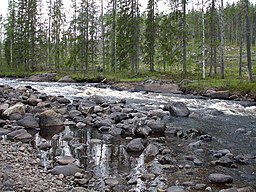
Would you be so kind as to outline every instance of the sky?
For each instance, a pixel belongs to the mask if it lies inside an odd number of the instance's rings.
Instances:
[[[7,12],[8,2],[8,0],[1,0],[0,13],[1,14],[5,17]],[[69,7],[71,0],[63,0],[64,6],[65,4],[67,8]],[[224,0],[224,4],[226,4],[227,2],[231,3],[239,1],[237,0]],[[256,2],[256,0],[251,0],[249,1],[255,4]],[[46,0],[42,0],[44,1]],[[145,2],[144,0],[143,2]]]

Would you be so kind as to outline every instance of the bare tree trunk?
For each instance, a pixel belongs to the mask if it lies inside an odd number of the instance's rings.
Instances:
[[[104,19],[104,2],[105,1],[101,0],[101,29],[102,35],[101,33],[102,39],[102,59],[103,71],[105,72],[106,67],[105,66],[105,34]]]
[[[252,71],[251,54],[251,41],[250,32],[249,15],[249,1],[247,0],[245,0],[245,4],[246,14],[245,18],[246,22],[246,39],[247,55],[247,62],[248,68],[249,80],[252,81],[253,79],[252,75]]]
[[[186,58],[186,42],[187,44],[186,35],[186,0],[183,0],[183,18],[182,22],[183,30],[182,40],[183,54],[183,61],[182,59],[183,67],[183,73],[186,79],[187,77],[187,66],[186,61],[187,63]]]
[[[225,71],[224,73],[225,68],[224,64],[225,65],[224,55],[225,51],[225,42],[224,37],[225,39],[224,28],[224,9],[223,0],[221,0],[221,16],[220,20],[221,24],[221,78],[224,79]]]
[[[243,32],[242,28],[243,30],[242,24],[243,20],[242,22],[242,10],[243,12],[242,6],[239,14],[239,20],[240,36],[240,45],[239,56],[240,54],[239,59],[239,78],[241,82],[242,80],[242,57],[243,41]]]
[[[202,0],[202,76],[204,80],[205,78],[205,25],[204,10],[204,0]]]

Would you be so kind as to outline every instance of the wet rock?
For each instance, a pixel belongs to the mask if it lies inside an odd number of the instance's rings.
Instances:
[[[188,145],[188,147],[190,150],[194,150],[198,148],[203,145],[203,143],[200,139],[200,141],[193,142]]]
[[[117,179],[111,178],[109,178],[105,180],[106,185],[110,185],[108,186],[113,187],[119,184],[119,181]]]
[[[82,122],[78,122],[76,125],[77,128],[81,129],[86,127],[86,124]]]
[[[27,133],[27,131],[26,130],[21,128],[22,129],[18,129],[7,134],[7,138],[12,139],[13,139],[18,135]]]
[[[13,131],[7,134],[7,138],[11,139],[12,140],[17,140],[23,142],[27,142],[31,140],[32,139],[32,135],[28,133],[25,129],[20,129]]]
[[[61,78],[57,81],[59,82],[66,83],[75,83],[76,81],[72,78],[69,76],[65,76]]]
[[[70,126],[71,127],[76,126],[76,123],[73,121],[69,121],[71,120],[66,119],[64,123],[65,126]]]
[[[22,119],[23,117],[24,116],[18,113],[13,113],[8,117],[10,121],[11,120],[17,120],[15,121]]]
[[[63,174],[65,176],[73,176],[78,172],[82,172],[82,170],[75,165],[73,164],[69,164],[67,165],[63,165],[54,167],[51,171],[52,174],[55,175]]]
[[[31,76],[27,79],[30,81],[39,82],[51,82],[55,81],[57,73],[43,73],[45,74],[40,74]]]
[[[108,134],[111,134],[113,136],[118,136],[122,134],[123,130],[120,128],[111,127],[108,132],[110,133]]]
[[[118,113],[114,113],[111,118],[113,119],[115,124],[119,123],[124,120],[128,119],[130,117],[125,113],[116,112]]]
[[[69,192],[95,192],[86,188],[80,187],[76,187],[70,190],[72,191]]]
[[[6,110],[9,108],[9,104],[5,103],[1,104],[0,105],[0,114],[1,114]]]
[[[63,97],[58,97],[57,102],[61,104],[68,104],[72,102],[68,99]]]
[[[223,189],[218,192],[238,192],[237,188],[231,188],[227,189]]]
[[[29,129],[30,128],[38,128],[39,126],[38,120],[31,115],[27,115],[29,116],[26,116],[23,118],[17,121],[17,124]]]
[[[27,99],[26,103],[29,105],[33,106],[37,106],[37,104],[38,104],[40,100],[37,100],[39,99],[35,96],[31,96],[31,97]]]
[[[211,142],[212,140],[212,136],[208,135],[202,135],[198,138],[202,141],[207,142]]]
[[[205,190],[206,188],[206,184],[196,184],[195,187],[194,185],[192,189],[197,190]]]
[[[153,144],[149,144],[144,150],[143,152],[144,156],[144,161],[147,163],[151,161],[158,155],[159,151],[158,147],[157,146]]]
[[[151,174],[142,174],[144,175],[140,175],[142,176],[140,177],[142,181],[145,181],[143,182],[147,181],[154,180],[156,176],[157,175]]]
[[[40,132],[39,130],[39,135],[43,138],[47,140],[51,140],[55,134],[57,134],[65,130],[65,127],[63,126],[52,126],[50,127],[41,127]]]
[[[239,191],[237,192],[255,192],[256,191],[253,187],[249,186],[247,187],[240,188],[236,189]]]
[[[104,103],[105,103],[105,99],[103,97],[95,95],[92,96],[91,97],[90,95],[89,100],[94,102],[98,105],[100,105]]]
[[[39,123],[40,127],[48,127],[59,126],[63,126],[64,124],[63,119],[62,121],[61,116],[54,111],[50,109],[51,110],[47,110],[39,114]]]
[[[219,91],[209,90],[206,92],[206,96],[207,96],[213,99],[227,99],[225,100],[229,99],[230,94],[229,91]]]
[[[152,129],[147,126],[141,126],[139,127],[135,130],[133,134],[134,134],[134,137],[138,137],[147,138],[147,136],[149,136],[152,131]]]
[[[166,129],[165,123],[159,120],[155,121],[153,120],[151,120],[147,122],[147,125],[153,132],[158,133],[163,133]]]
[[[70,111],[69,112],[69,116],[70,118],[74,118],[74,117],[82,115],[82,112],[77,110],[72,110]]]
[[[51,147],[51,146],[50,142],[43,142],[38,145],[38,146],[40,150],[46,151],[50,149]]]
[[[214,157],[219,158],[223,156],[225,156],[232,153],[230,153],[230,150],[226,149],[221,149],[223,150],[214,151],[216,150],[209,151],[212,152]]]
[[[185,186],[173,186],[169,187],[166,191],[169,192],[187,192],[184,187]]]
[[[161,165],[169,164],[173,164],[177,162],[178,161],[174,158],[176,157],[174,157],[170,154],[165,154],[167,155],[162,156],[164,155],[158,155],[158,159],[159,163],[163,164]]]
[[[172,102],[174,103],[169,103],[166,107],[165,105],[165,109],[167,109],[170,113],[172,115],[178,117],[188,117],[190,113],[190,112],[185,103],[181,102]]]
[[[8,117],[13,114],[16,113],[21,115],[21,116],[25,115],[25,105],[20,103],[16,104],[15,105],[10,107],[3,112],[3,115]]]
[[[71,163],[73,163],[77,160],[71,156],[57,156],[56,158],[56,162],[61,165],[67,165]]]
[[[232,160],[226,156],[224,156],[219,159],[215,161],[210,162],[214,165],[218,165],[226,167],[235,167],[235,166]]]
[[[226,183],[231,183],[233,182],[233,178],[229,175],[222,174],[216,173],[212,173],[214,174],[210,174],[209,177],[209,181],[212,183],[223,183],[221,184]]]
[[[10,131],[6,129],[0,127],[0,137],[4,135],[7,135]]]
[[[126,151],[129,152],[141,152],[144,148],[144,144],[143,146],[142,140],[141,138],[138,138],[134,139],[129,142],[126,147]]]

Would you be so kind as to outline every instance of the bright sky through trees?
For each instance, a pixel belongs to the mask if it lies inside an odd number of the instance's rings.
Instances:
[[[1,0],[0,13],[1,14],[5,17],[7,10],[8,4],[8,0]],[[63,0],[64,3],[67,8],[68,9],[70,5],[71,0]],[[232,3],[234,2],[237,2],[237,0],[224,0],[224,5],[226,1],[227,2]],[[255,3],[256,3],[256,0],[250,0],[250,2]],[[147,2],[144,0],[140,1],[143,2]],[[99,0],[97,1],[101,2]],[[42,0],[45,1],[47,0]],[[163,4],[162,6],[164,6]]]

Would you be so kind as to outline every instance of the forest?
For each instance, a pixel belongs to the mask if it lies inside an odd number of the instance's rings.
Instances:
[[[200,0],[196,1],[180,0],[170,0],[165,4],[168,9],[164,10],[158,5],[164,0],[148,0],[143,11],[140,0],[110,0],[106,1],[86,0],[73,0],[69,9],[65,8],[62,0],[48,0],[44,2],[40,0],[9,0],[7,15],[0,15],[0,57],[1,75],[15,74],[15,75],[48,71],[85,75],[99,73],[103,74],[120,75],[127,77],[136,77],[140,75],[149,73],[170,74],[186,79],[235,79],[248,82],[255,80],[254,75],[256,71],[253,65],[255,61],[256,27],[256,6],[247,0],[241,0],[236,3],[230,4],[222,0]]]

